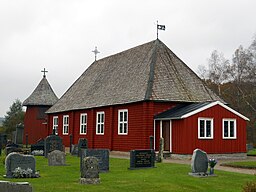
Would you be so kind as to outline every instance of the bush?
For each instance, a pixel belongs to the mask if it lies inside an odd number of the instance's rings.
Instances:
[[[253,182],[247,182],[245,186],[243,188],[243,192],[256,192],[256,182],[255,181]]]

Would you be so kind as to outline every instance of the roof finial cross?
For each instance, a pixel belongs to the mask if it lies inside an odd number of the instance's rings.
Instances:
[[[95,48],[96,49],[91,52],[94,52],[95,56],[95,62],[97,58],[97,54],[100,53],[97,49],[97,45]]]
[[[43,72],[43,77],[45,78],[46,77],[45,73],[49,72],[45,70],[45,67],[43,71],[40,72]]]

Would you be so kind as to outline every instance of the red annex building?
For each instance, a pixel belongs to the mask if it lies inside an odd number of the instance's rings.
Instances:
[[[150,147],[149,137],[154,135],[154,146],[158,151],[159,137],[165,137],[165,150],[175,154],[191,154],[195,148],[200,148],[209,153],[221,154],[246,153],[246,121],[249,119],[227,106],[225,102],[210,90],[198,76],[161,41],[158,39],[150,42],[93,62],[58,101],[47,111],[48,117],[48,135],[54,131],[62,137],[65,145],[69,146],[71,133],[73,137],[73,143],[77,143],[79,138],[87,138],[89,148],[106,148],[117,151],[128,151],[134,149],[145,149]]]
[[[45,138],[48,134],[47,123],[47,116],[45,113],[58,99],[46,78],[45,72],[48,72],[44,70],[44,74],[42,79],[39,83],[38,85],[29,97],[23,102],[23,106],[26,106],[26,110],[24,122],[24,133],[23,140],[25,143],[26,139],[25,141],[26,134],[28,137],[28,144],[32,144],[36,143],[39,139]]]

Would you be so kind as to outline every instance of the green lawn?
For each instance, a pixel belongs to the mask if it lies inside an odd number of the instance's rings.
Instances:
[[[256,156],[256,149],[255,149],[248,151],[247,154],[249,156]]]
[[[221,165],[226,166],[241,168],[254,169],[256,169],[256,161],[242,161],[240,162],[230,162],[221,164]]]
[[[155,164],[157,168],[136,170],[128,170],[129,164],[129,160],[121,159],[110,159],[110,172],[100,174],[101,182],[99,185],[83,185],[79,184],[79,179],[80,175],[79,168],[79,158],[68,155],[66,159],[67,166],[55,167],[49,167],[47,160],[43,157],[36,157],[36,169],[40,171],[41,178],[25,179],[6,179],[2,177],[1,180],[7,180],[15,182],[18,181],[27,181],[31,183],[35,192],[72,192],[95,191],[107,192],[124,191],[130,192],[137,191],[155,192],[170,191],[228,191],[232,192],[237,191],[241,191],[244,184],[249,181],[256,181],[256,177],[252,175],[225,172],[221,171],[215,170],[217,177],[199,178],[188,176],[188,172],[190,172],[190,165],[170,164],[165,163],[159,164]],[[4,166],[1,162],[0,167],[0,174],[3,175],[5,174]]]

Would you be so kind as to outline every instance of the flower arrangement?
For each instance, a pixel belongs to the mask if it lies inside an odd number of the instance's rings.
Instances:
[[[210,168],[215,168],[213,167],[217,164],[217,160],[213,158],[210,158],[208,161]]]
[[[15,168],[15,169],[12,173],[14,174],[12,174],[14,178],[36,178],[40,177],[39,172],[35,172],[35,174],[33,174],[33,172],[31,168],[23,169],[20,168],[22,167],[19,167]]]

